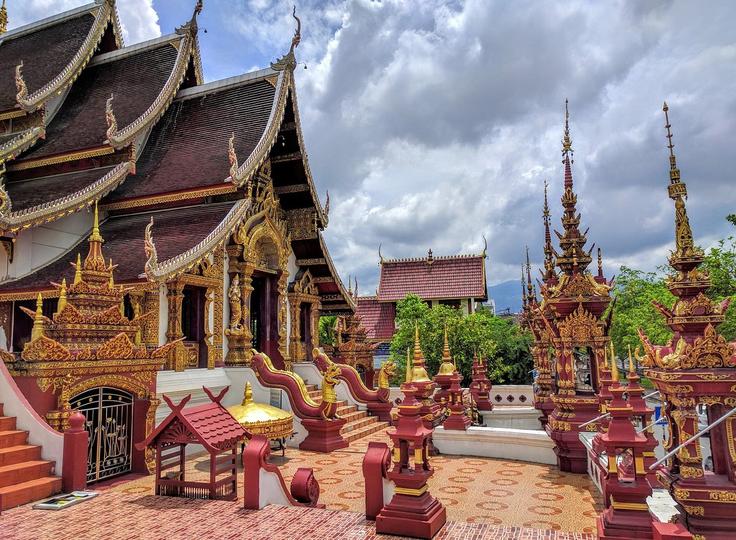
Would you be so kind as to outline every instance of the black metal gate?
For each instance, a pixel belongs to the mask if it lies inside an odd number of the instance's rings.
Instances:
[[[71,407],[84,415],[86,419],[85,427],[89,435],[87,476],[88,483],[95,482],[131,471],[132,463],[133,409],[133,396],[129,393],[118,389],[106,387],[99,387],[82,392],[70,400]]]

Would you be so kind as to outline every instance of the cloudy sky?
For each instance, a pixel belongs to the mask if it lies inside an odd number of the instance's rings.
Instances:
[[[622,264],[650,270],[663,262],[673,240],[673,208],[666,194],[668,167],[662,101],[669,102],[679,166],[690,193],[688,207],[697,241],[706,246],[734,231],[724,217],[736,210],[736,173],[733,164],[736,133],[736,2],[729,1],[559,1],[424,0],[420,1],[314,0],[297,2],[303,24],[297,78],[300,108],[310,162],[320,193],[330,190],[331,212],[327,240],[342,277],[358,275],[361,293],[370,294],[378,284],[377,248],[381,242],[384,257],[421,256],[431,247],[436,255],[481,251],[483,234],[489,243],[488,277],[491,284],[517,278],[524,245],[529,243],[534,264],[541,264],[543,181],[549,179],[554,226],[559,227],[562,170],[560,151],[565,99],[570,99],[571,129],[575,153],[574,174],[583,220],[591,241],[603,248],[607,274],[615,273]],[[289,0],[206,0],[199,30],[205,76],[210,81],[263,67],[287,50],[294,27]],[[127,44],[169,33],[189,18],[195,0],[117,0]],[[8,0],[11,27],[84,3],[76,0]]]

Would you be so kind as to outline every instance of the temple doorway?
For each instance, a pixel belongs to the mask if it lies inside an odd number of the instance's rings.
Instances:
[[[187,350],[187,368],[206,368],[208,364],[208,352],[205,329],[205,320],[206,288],[187,285],[183,289],[182,312],[182,332],[184,336],[184,345]]]
[[[87,482],[91,483],[130,472],[132,468],[133,433],[133,395],[120,389],[107,387],[97,387],[85,391],[70,399],[70,408],[76,410],[85,416],[85,428],[89,435],[87,473]]]
[[[267,271],[256,271],[253,273],[252,284],[253,290],[250,296],[250,304],[249,308],[250,318],[250,328],[252,336],[252,345],[256,350],[264,352],[274,360],[276,367],[281,368],[282,364],[278,348],[278,300],[277,277],[275,273]]]

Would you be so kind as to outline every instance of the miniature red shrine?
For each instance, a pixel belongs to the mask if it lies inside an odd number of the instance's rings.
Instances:
[[[472,398],[476,406],[479,411],[490,411],[494,408],[490,400],[490,392],[492,388],[491,382],[487,376],[487,367],[485,362],[476,352],[473,357],[472,372],[472,379],[469,388]]]
[[[393,443],[393,467],[387,474],[388,479],[395,483],[395,495],[376,515],[376,532],[430,539],[442,528],[446,521],[446,511],[443,505],[429,493],[427,483],[433,472],[429,462],[430,439],[432,431],[422,420],[422,405],[417,399],[417,384],[423,387],[422,394],[435,385],[426,378],[423,364],[413,366],[407,365],[407,381],[400,387],[405,397],[399,408],[398,418],[395,428],[390,429],[388,433]],[[418,329],[416,334],[415,356],[418,348]]]
[[[148,447],[155,448],[155,491],[157,495],[177,496],[191,498],[225,499],[230,500],[237,499],[237,459],[238,445],[249,435],[246,431],[220,403],[230,387],[226,387],[215,397],[208,388],[203,389],[212,402],[188,408],[185,408],[192,395],[184,397],[179,404],[174,404],[166,395],[162,396],[172,411],[145,440],[137,445],[140,451]],[[209,482],[204,482],[186,480],[185,469],[186,448],[187,444],[200,444],[209,454]]]

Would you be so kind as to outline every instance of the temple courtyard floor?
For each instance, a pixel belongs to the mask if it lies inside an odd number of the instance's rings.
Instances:
[[[343,538],[348,539],[397,538],[376,536],[373,523],[364,520],[364,487],[361,465],[368,441],[389,441],[384,433],[378,433],[352,443],[350,448],[326,454],[287,449],[285,458],[274,452],[272,462],[279,465],[288,485],[297,467],[312,467],[321,489],[320,502],[326,505],[325,510],[270,506],[259,512],[242,509],[242,474],[239,483],[238,502],[194,500],[153,496],[154,476],[127,478],[96,488],[102,495],[90,501],[58,512],[34,510],[29,505],[5,512],[0,517],[0,539],[123,539],[238,538],[260,540]],[[592,539],[601,500],[588,476],[560,473],[555,467],[507,460],[445,455],[431,458],[435,473],[430,483],[430,490],[447,508],[448,524],[436,538],[441,540],[460,539],[489,540]],[[207,477],[205,457],[193,457],[187,462],[189,478]]]

